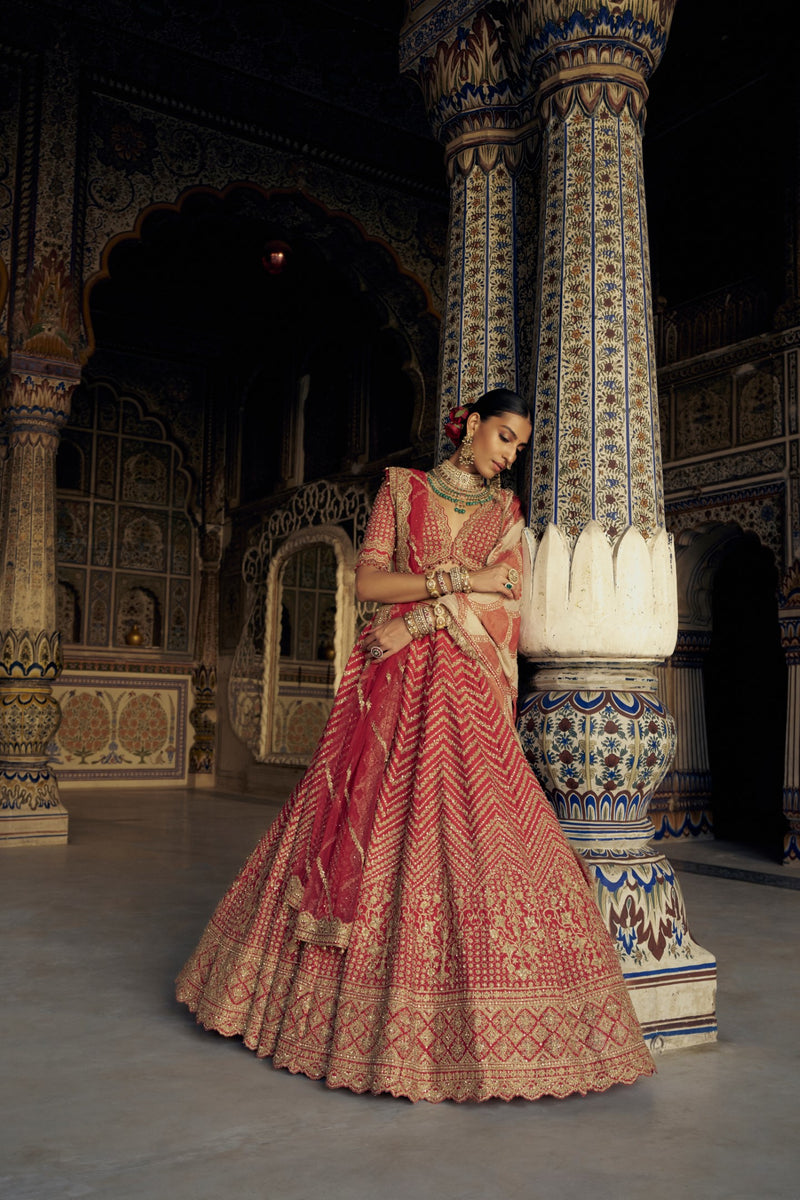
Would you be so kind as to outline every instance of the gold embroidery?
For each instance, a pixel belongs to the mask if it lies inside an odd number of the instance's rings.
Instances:
[[[302,904],[304,893],[304,889],[303,885],[298,877],[293,875],[290,879],[285,894],[285,901],[288,906],[294,909],[299,909]]]
[[[389,749],[386,742],[376,724],[372,721],[371,726],[373,733],[383,752],[385,761],[388,762],[389,756]]]
[[[307,912],[299,912],[295,926],[295,936],[299,941],[317,946],[343,949],[347,947],[350,937],[352,925],[346,924],[337,918],[316,918]]]
[[[324,890],[328,909],[331,910],[333,906],[332,905],[329,885],[326,873],[322,863],[321,858],[317,855],[315,862]]]
[[[390,487],[396,515],[396,528],[399,535],[396,539],[395,550],[396,569],[400,572],[408,572],[410,568],[409,521],[411,510],[412,472],[401,468],[389,468],[388,473]]]

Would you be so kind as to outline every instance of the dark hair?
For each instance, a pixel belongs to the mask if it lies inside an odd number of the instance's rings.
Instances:
[[[532,423],[532,414],[530,404],[517,393],[506,388],[500,387],[488,391],[477,400],[468,406],[467,417],[472,413],[478,413],[482,421],[489,418],[509,413],[523,417]]]

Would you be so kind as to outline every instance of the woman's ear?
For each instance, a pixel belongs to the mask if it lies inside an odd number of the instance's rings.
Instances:
[[[481,421],[480,415],[477,413],[471,413],[467,419],[465,427],[465,435],[474,436]]]

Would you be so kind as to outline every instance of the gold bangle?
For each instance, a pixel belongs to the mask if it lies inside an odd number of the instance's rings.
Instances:
[[[434,572],[430,572],[425,575],[425,583],[428,594],[433,599],[439,598],[440,594],[435,579]]]
[[[462,590],[464,594],[468,594],[473,590],[470,575],[466,569],[462,569],[461,573],[462,583]]]
[[[427,618],[428,605],[423,604],[414,608],[411,615],[417,630],[417,637],[426,637],[430,631]]]
[[[403,613],[403,619],[407,629],[412,639],[415,640],[420,636],[414,624],[411,610]]]
[[[449,592],[446,582],[446,574],[444,570],[437,570],[436,575],[436,579],[438,584],[438,588],[441,596],[447,595]]]
[[[435,630],[439,630],[447,628],[450,619],[448,609],[443,605],[438,603],[428,607],[432,609],[432,616]]]

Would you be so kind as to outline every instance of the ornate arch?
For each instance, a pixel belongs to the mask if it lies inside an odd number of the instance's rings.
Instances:
[[[322,200],[298,188],[266,187],[250,181],[230,183],[220,189],[200,184],[186,189],[172,202],[155,202],[143,207],[132,223],[109,238],[100,252],[100,267],[85,280],[82,301],[83,314],[90,356],[96,347],[90,299],[97,284],[111,277],[113,251],[124,242],[141,239],[147,219],[157,213],[181,213],[193,197],[208,196],[222,204],[236,205],[235,211],[262,216],[267,223],[281,227],[291,237],[302,237],[315,244],[327,260],[349,276],[355,288],[374,308],[380,329],[393,331],[405,346],[405,360],[402,367],[411,384],[414,396],[413,439],[418,445],[433,436],[436,417],[434,402],[438,361],[439,320],[428,284],[405,267],[389,240],[370,234],[359,219],[345,211],[328,207]]]
[[[287,504],[270,515],[243,558],[242,574],[248,590],[247,617],[234,655],[228,687],[228,705],[233,730],[257,758],[261,756],[263,743],[265,682],[268,668],[265,662],[270,621],[270,596],[277,595],[276,576],[270,568],[280,549],[294,534],[308,535],[308,541],[320,541],[320,531],[336,529],[345,536],[351,549],[361,543],[371,508],[371,501],[365,490],[355,486],[341,488],[325,480],[299,488]],[[365,621],[369,606],[355,602],[353,581],[345,579],[343,542],[338,542],[341,563],[337,557],[337,576],[341,572],[342,582],[337,577],[337,594],[341,596],[346,586],[350,587],[350,600],[345,602],[345,614],[352,607],[356,628]],[[341,640],[337,644],[337,673],[343,668],[349,645],[345,649],[348,633],[347,615],[342,617]],[[270,594],[270,579],[274,588]]]
[[[338,525],[324,524],[294,531],[281,545],[270,562],[266,587],[261,716],[258,761],[290,765],[306,765],[306,757],[277,752],[274,744],[276,711],[280,703],[280,657],[281,605],[284,569],[289,558],[296,552],[306,547],[322,544],[332,547],[336,560],[336,611],[334,641],[335,650],[333,687],[330,702],[322,698],[316,703],[325,720],[355,638],[355,599],[354,582],[355,548],[349,536]]]

